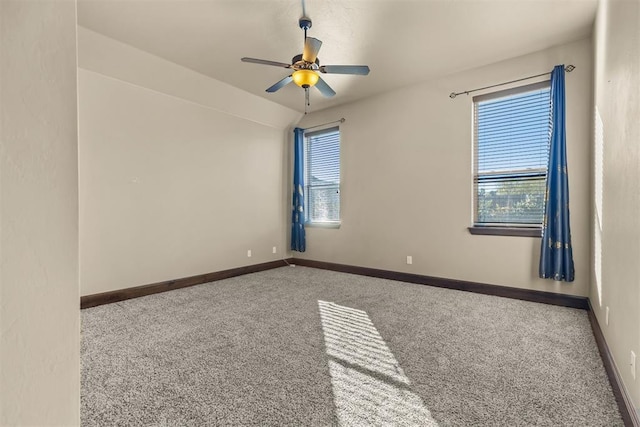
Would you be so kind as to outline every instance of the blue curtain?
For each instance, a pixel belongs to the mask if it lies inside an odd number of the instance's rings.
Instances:
[[[551,74],[551,133],[550,137],[548,171],[545,200],[545,213],[543,222],[539,276],[553,280],[570,282],[574,280],[574,267],[571,242],[569,210],[569,198],[566,147],[565,114],[565,74],[563,65],[555,66]]]
[[[304,129],[298,128],[294,128],[294,164],[293,187],[292,214],[291,243],[291,250],[300,252],[304,252],[306,248],[306,240],[304,224],[305,220],[304,205],[304,161],[303,157],[304,153],[303,147],[304,137]]]

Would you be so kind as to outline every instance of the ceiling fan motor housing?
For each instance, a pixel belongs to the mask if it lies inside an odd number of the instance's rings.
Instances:
[[[319,58],[316,57],[315,61],[316,62],[312,63],[307,62],[302,59],[303,54],[298,54],[292,58],[292,66],[295,70],[302,69],[308,69],[317,70],[319,67]]]

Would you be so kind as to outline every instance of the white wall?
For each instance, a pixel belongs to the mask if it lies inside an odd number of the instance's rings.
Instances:
[[[76,62],[76,1],[4,1],[0,2],[1,30],[1,82],[0,227],[0,284],[0,425],[78,425],[80,420],[78,237],[78,196]]]
[[[640,24],[640,3],[635,0],[610,0],[600,2],[594,34],[595,55],[594,102],[594,202],[593,207],[594,271],[590,297],[595,312],[624,383],[636,407],[640,412],[640,367],[636,366],[636,380],[632,378],[630,367],[630,352],[634,351],[638,358],[636,364],[640,366]],[[610,307],[609,326],[605,321],[605,308]]]
[[[284,206],[285,130],[300,117],[299,113],[237,89],[81,27],[79,33],[80,227],[81,294],[86,295],[281,259],[285,253],[285,211]],[[251,248],[252,258],[246,257]]]
[[[339,229],[307,228],[307,251],[303,253],[292,252],[293,256],[317,260],[523,288],[587,296],[590,282],[589,251],[589,147],[591,88],[591,41],[587,39],[398,90],[358,102],[309,114],[299,125],[305,127],[345,117],[347,121],[341,125],[342,147],[342,224]],[[537,274],[540,246],[540,238],[470,235],[467,229],[472,222],[472,96],[460,96],[453,100],[448,97],[450,93],[489,85],[551,70],[553,66],[561,63],[576,65],[576,70],[566,76],[567,104],[567,138],[570,175],[571,222],[576,272],[576,281],[570,284],[539,279]],[[406,255],[413,255],[413,265],[406,265]]]

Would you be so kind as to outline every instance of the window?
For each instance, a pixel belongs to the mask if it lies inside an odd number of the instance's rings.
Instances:
[[[539,236],[544,214],[544,202],[547,171],[550,124],[550,94],[549,81],[475,97],[474,98],[474,225],[470,230],[473,234],[501,234]]]
[[[305,133],[304,151],[305,199],[306,222],[312,224],[340,225],[340,134],[338,126],[327,129]]]

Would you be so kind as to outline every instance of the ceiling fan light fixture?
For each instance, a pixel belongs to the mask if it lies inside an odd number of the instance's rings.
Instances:
[[[291,77],[292,77],[295,84],[299,86],[304,88],[313,87],[317,83],[319,79],[319,75],[315,71],[306,69],[301,69],[303,70],[298,70],[292,73]]]

